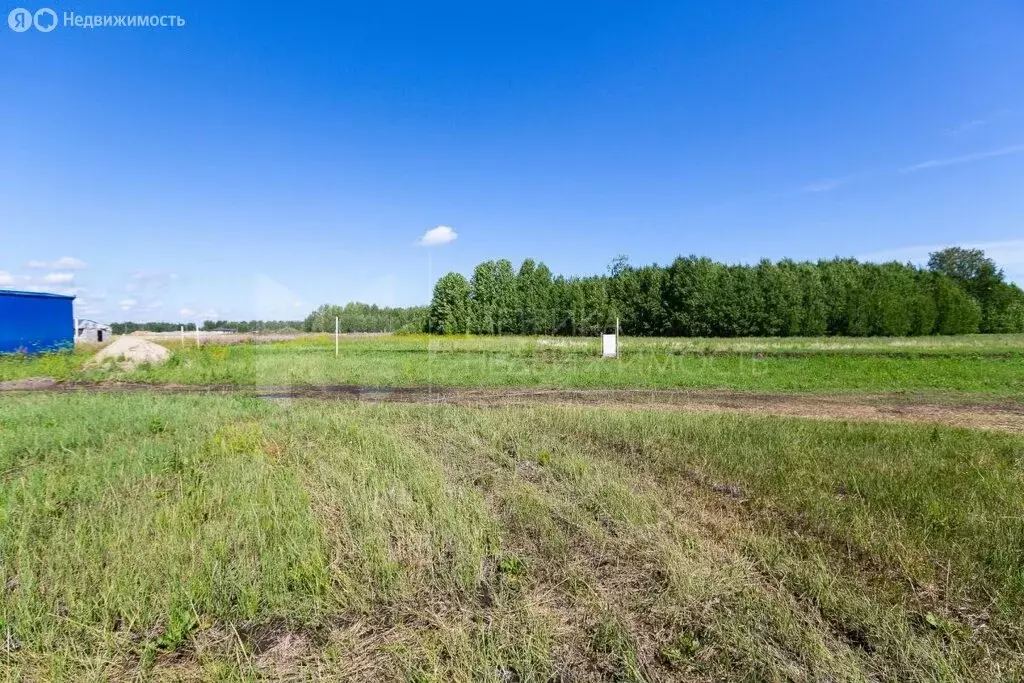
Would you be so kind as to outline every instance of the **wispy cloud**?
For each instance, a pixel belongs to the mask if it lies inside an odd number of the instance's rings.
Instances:
[[[914,173],[919,171],[965,164],[992,158],[1024,153],[1024,144],[1016,144],[993,150],[952,157],[933,159],[902,168],[898,171],[902,174]]]
[[[421,246],[440,246],[454,241],[458,238],[458,234],[451,226],[440,225],[432,229],[428,230],[419,238],[418,243]]]
[[[68,272],[55,272],[46,274],[42,279],[43,282],[52,284],[69,283],[74,280],[74,273]]]
[[[73,287],[58,285],[26,285],[21,288],[26,291],[60,294],[71,296],[80,296],[85,290],[80,287]]]
[[[119,308],[123,311],[127,311],[131,310],[136,307],[137,303],[138,303],[136,299],[130,298],[126,298],[119,301],[118,304]]]
[[[896,175],[904,175],[929,170],[976,162],[994,158],[1024,153],[1024,144],[1014,144],[997,149],[957,156],[932,159],[905,166],[894,171],[888,171],[882,170],[835,178],[825,179],[809,183],[800,188],[800,193],[819,193],[832,191],[849,185],[857,181]]]
[[[15,281],[15,277],[7,271],[0,271],[0,286],[8,286],[13,285]]]
[[[965,121],[949,128],[944,131],[944,135],[951,136],[960,135],[991,124],[1007,117],[1016,115],[1018,111],[1011,108],[1004,107],[986,114],[985,116]]]
[[[26,267],[33,269],[68,270],[78,270],[88,268],[88,264],[83,260],[68,256],[64,256],[54,261],[36,260],[32,260],[27,263]]]
[[[945,135],[958,135],[988,124],[992,119],[985,118],[983,119],[976,119],[962,123],[946,130]]]

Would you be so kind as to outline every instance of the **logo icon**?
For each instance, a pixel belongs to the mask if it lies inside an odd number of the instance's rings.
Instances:
[[[49,8],[42,8],[36,12],[33,19],[35,28],[41,32],[47,33],[53,31],[57,25],[57,16],[55,11]]]
[[[32,14],[29,10],[22,8],[15,8],[9,13],[8,22],[10,29],[16,32],[25,32],[33,25],[33,18]]]

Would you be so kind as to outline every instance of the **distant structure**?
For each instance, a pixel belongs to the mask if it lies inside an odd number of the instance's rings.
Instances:
[[[219,327],[212,330],[210,332],[221,334],[237,334],[237,328]]]
[[[112,332],[110,326],[91,320],[81,319],[77,321],[76,338],[76,342],[85,342],[100,343],[111,340]]]
[[[0,353],[13,353],[18,352],[35,353],[73,347],[75,333],[73,311],[73,296],[45,293],[8,290],[0,290]]]

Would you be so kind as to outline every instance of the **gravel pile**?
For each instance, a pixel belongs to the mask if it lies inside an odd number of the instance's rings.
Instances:
[[[171,353],[168,349],[158,344],[137,337],[125,336],[118,339],[98,352],[91,360],[90,364],[99,364],[111,358],[118,361],[122,369],[129,370],[142,363],[159,364],[164,362],[170,357]]]

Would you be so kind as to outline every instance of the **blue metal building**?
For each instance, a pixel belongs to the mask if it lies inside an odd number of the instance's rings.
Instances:
[[[0,353],[9,353],[21,351],[32,353],[74,347],[73,296],[46,293],[0,290]]]

